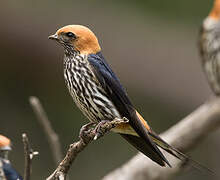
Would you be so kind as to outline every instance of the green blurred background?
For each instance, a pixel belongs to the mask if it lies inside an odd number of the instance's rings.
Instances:
[[[52,0],[15,0],[1,1],[0,12],[0,55],[1,61],[0,70],[1,74],[0,79],[0,107],[1,119],[0,132],[13,140],[13,150],[10,157],[15,167],[22,173],[23,169],[23,148],[21,138],[23,132],[27,133],[34,149],[41,153],[33,162],[33,179],[44,179],[53,171],[54,165],[49,147],[43,131],[37,121],[28,102],[28,97],[34,95],[40,98],[56,131],[60,136],[64,153],[70,143],[77,139],[80,127],[87,122],[73,103],[64,84],[62,63],[63,51],[56,43],[48,41],[47,37],[61,27],[68,24],[82,24],[91,28],[99,38],[103,53],[107,60],[121,80],[134,104],[149,122],[156,132],[162,132],[180,120],[195,109],[211,96],[211,92],[201,69],[197,47],[198,33],[202,22],[210,10],[213,1],[189,0],[142,0],[136,1],[126,0],[100,1],[96,0],[74,1],[68,0],[64,1]],[[80,154],[71,168],[70,179],[86,179],[97,180],[116,167],[125,162],[137,152],[116,134],[109,134],[98,141],[91,144],[85,151]],[[209,136],[190,154],[197,160],[218,171],[219,167],[217,158],[220,146],[216,140],[217,132]],[[197,178],[206,179],[200,173],[194,171],[183,174],[176,179],[180,180]]]

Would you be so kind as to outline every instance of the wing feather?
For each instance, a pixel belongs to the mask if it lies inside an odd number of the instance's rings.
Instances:
[[[167,160],[158,148],[153,142],[149,136],[148,131],[147,127],[146,129],[146,124],[142,122],[139,118],[137,113],[127,95],[127,94],[119,81],[117,77],[111,69],[100,52],[96,54],[92,54],[88,56],[88,60],[92,69],[96,76],[99,82],[107,93],[115,106],[121,115],[123,117],[127,117],[125,118],[129,119],[129,123],[131,126],[143,140],[141,141],[134,141],[138,139],[135,137],[129,136],[123,137],[127,140],[139,150],[140,150],[140,142],[146,144],[145,147],[149,147],[142,151],[146,155],[154,161],[158,162],[160,165],[165,164],[160,162],[165,162],[170,166],[169,162]]]

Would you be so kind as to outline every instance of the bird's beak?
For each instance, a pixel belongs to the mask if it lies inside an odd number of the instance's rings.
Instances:
[[[48,38],[48,39],[55,40],[59,40],[58,35],[56,34],[52,35],[51,34]]]

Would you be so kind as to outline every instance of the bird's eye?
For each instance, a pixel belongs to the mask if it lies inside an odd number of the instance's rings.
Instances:
[[[67,37],[72,38],[76,38],[75,34],[71,32],[67,32],[66,35]]]

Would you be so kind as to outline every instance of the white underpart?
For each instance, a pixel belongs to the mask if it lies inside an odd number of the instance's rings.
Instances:
[[[208,17],[204,20],[203,25],[203,32],[201,35],[201,47],[203,51],[203,67],[210,85],[212,89],[216,94],[220,94],[220,22],[217,20],[210,17]]]

